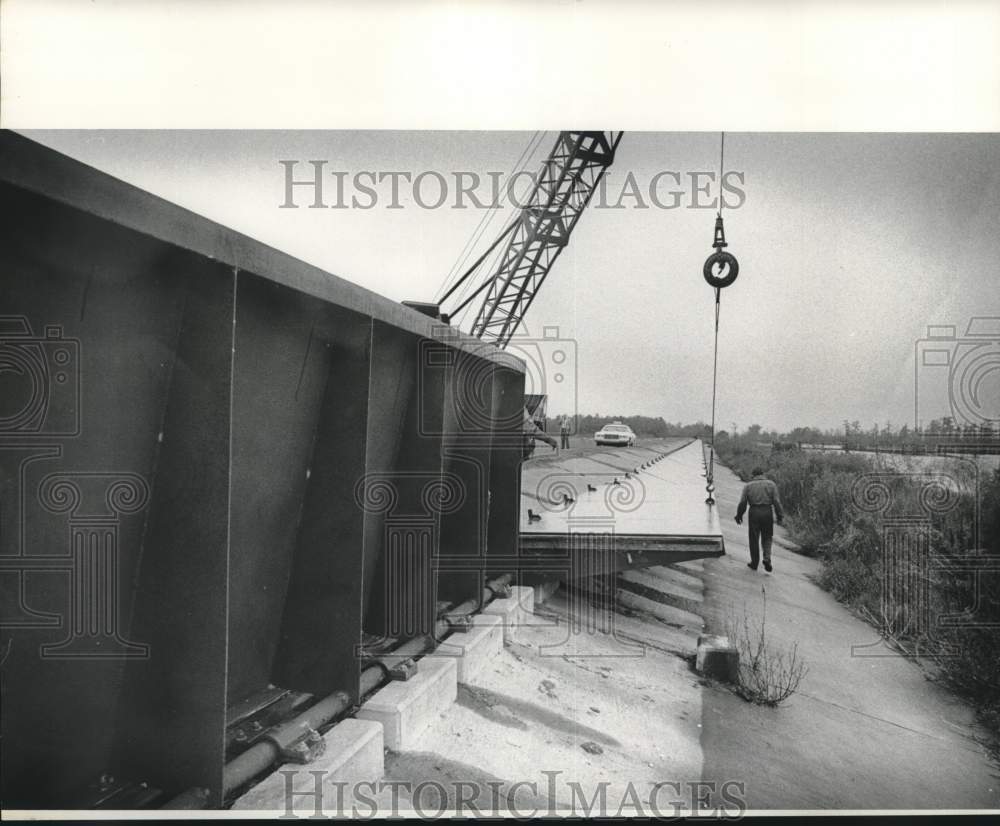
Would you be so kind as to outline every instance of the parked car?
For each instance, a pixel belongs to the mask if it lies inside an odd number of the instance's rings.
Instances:
[[[620,422],[608,423],[600,430],[595,433],[595,445],[633,446],[636,442],[636,436],[630,427]]]

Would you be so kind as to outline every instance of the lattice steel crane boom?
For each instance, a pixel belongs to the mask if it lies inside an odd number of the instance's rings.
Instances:
[[[504,348],[513,336],[559,255],[568,243],[571,233],[614,157],[623,132],[565,132],[560,132],[553,148],[542,165],[541,171],[526,203],[514,220],[441,300],[446,300],[482,263],[493,249],[506,239],[506,248],[482,283],[451,315],[455,315],[485,290],[486,294],[470,330],[471,334]]]

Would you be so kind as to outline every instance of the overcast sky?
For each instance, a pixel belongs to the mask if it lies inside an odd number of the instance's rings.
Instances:
[[[956,325],[960,340],[971,316],[1000,316],[1000,137],[991,135],[763,134],[726,134],[725,170],[742,173],[743,204],[724,211],[729,249],[740,261],[740,278],[722,293],[718,412],[719,426],[838,427],[842,421],[914,423],[915,345],[930,325]],[[556,134],[475,132],[32,131],[24,134],[84,162],[393,299],[433,300],[487,210],[455,208],[454,172],[508,174],[529,145],[536,147],[526,168],[535,172]],[[576,352],[576,378],[547,384],[552,412],[658,415],[672,421],[709,420],[711,399],[713,292],[701,277],[702,264],[711,250],[715,210],[692,208],[718,194],[692,196],[692,173],[718,173],[719,133],[626,133],[607,177],[606,204],[615,204],[630,174],[643,198],[621,197],[622,210],[591,205],[528,314],[527,334],[541,338],[544,327],[558,327],[566,352]],[[285,209],[285,169],[280,160],[297,160],[296,178],[311,177],[310,160],[325,160],[325,201],[337,201],[334,172],[346,172],[344,198],[370,202],[351,182],[357,172],[439,172],[449,179],[448,203],[434,210],[415,203],[413,187],[401,180],[396,210],[388,178],[378,185],[375,208],[308,209],[312,196],[299,187],[294,194],[300,209]],[[509,221],[510,209],[494,216],[472,254],[476,257]],[[1000,395],[1000,370],[993,370],[981,386],[981,402],[993,406]],[[681,183],[662,175],[657,193],[664,207],[679,199],[678,208],[659,208],[649,200],[649,184],[660,171],[678,173]],[[437,180],[426,176],[420,193],[426,205],[438,199]],[[917,415],[928,420],[948,411],[921,409]],[[477,192],[483,201],[491,197],[488,180]]]

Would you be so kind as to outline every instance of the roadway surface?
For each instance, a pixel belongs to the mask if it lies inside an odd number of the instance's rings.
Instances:
[[[534,457],[523,465],[522,476],[521,539],[543,535],[565,538],[567,534],[611,530],[620,538],[632,536],[658,538],[663,548],[668,550],[671,539],[676,539],[678,549],[684,547],[683,539],[713,540],[717,550],[721,550],[721,530],[715,509],[705,504],[706,499],[701,443],[690,439],[643,440],[634,448],[594,446],[591,440],[577,447],[556,452],[540,443]]]

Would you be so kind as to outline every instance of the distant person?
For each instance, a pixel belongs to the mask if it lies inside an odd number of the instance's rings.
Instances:
[[[747,566],[753,570],[757,570],[760,557],[759,543],[763,544],[763,564],[767,572],[772,572],[771,555],[773,528],[772,507],[778,524],[782,524],[784,514],[776,483],[764,477],[764,470],[756,466],[752,472],[752,479],[744,485],[735,520],[737,524],[742,524],[744,514],[749,504],[749,545],[751,560]]]
[[[534,441],[540,439],[549,444],[555,452],[559,449],[555,439],[543,431],[538,426],[531,417],[526,408],[523,408],[523,432],[524,448],[523,452],[524,458],[530,457],[534,449]]]
[[[560,423],[561,449],[566,449],[570,448],[570,443],[571,421],[569,415],[564,415],[561,420]]]

